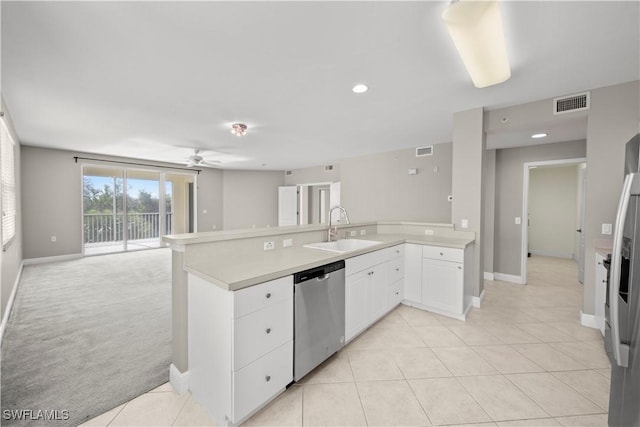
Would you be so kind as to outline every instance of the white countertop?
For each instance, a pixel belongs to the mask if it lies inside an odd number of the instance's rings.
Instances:
[[[236,255],[223,256],[185,266],[185,270],[227,290],[238,290],[267,281],[293,274],[297,272],[360,255],[377,250],[403,243],[411,243],[463,249],[475,241],[471,239],[466,239],[434,236],[425,236],[402,234],[373,234],[366,236],[366,240],[379,241],[383,243],[362,249],[341,254],[322,250],[298,246],[259,253],[244,259],[238,259]]]

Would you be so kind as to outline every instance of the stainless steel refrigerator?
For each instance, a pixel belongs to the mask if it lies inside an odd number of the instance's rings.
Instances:
[[[640,426],[640,237],[640,134],[634,137],[626,144],[625,161],[625,177],[617,212],[611,260],[607,283],[607,294],[605,310],[605,347],[612,365],[609,411],[609,423],[610,427],[627,426]]]

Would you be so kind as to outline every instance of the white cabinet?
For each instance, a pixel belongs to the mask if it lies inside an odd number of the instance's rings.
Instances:
[[[422,295],[422,304],[447,312],[458,313],[463,313],[463,291],[464,283],[463,264],[457,262],[445,261],[437,259],[423,258]]]
[[[404,277],[404,298],[407,302],[418,303],[418,304],[422,302],[422,269],[423,245],[408,243],[404,245],[405,249],[404,264],[405,268]]]
[[[427,245],[405,244],[404,304],[463,320],[471,306],[472,298],[472,279],[473,245],[469,245],[465,248],[453,248]]]
[[[194,399],[203,406],[218,425],[239,424],[283,390],[293,379],[293,284],[292,275],[237,291],[226,291],[194,275],[189,273],[189,333],[189,386]]]
[[[384,249],[355,257],[346,259],[345,297],[345,339],[348,341],[364,330],[402,301],[402,285],[404,270],[402,259],[404,252],[402,244],[393,247]]]
[[[595,292],[595,315],[596,325],[604,336],[605,317],[604,319],[604,309],[606,300],[607,270],[603,263],[606,258],[596,251],[596,257]]]

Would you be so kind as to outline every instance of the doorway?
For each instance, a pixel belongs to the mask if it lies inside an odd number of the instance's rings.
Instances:
[[[189,185],[195,181],[195,174],[167,173],[163,171],[131,168],[85,165],[82,172],[83,188],[83,222],[83,255],[93,255],[156,248],[165,246],[161,239],[163,235],[187,232],[193,222],[193,210],[189,210]]]
[[[586,158],[532,162],[524,163],[523,190],[523,205],[521,221],[522,231],[521,270],[523,283],[527,283],[527,261],[530,254],[575,259],[577,263],[578,277],[581,284],[584,277],[584,235],[583,230],[586,177]]]

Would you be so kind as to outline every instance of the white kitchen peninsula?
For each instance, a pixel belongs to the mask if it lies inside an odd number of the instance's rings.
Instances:
[[[173,250],[173,309],[174,315],[173,360],[170,383],[179,391],[190,389],[194,397],[219,425],[233,425],[241,423],[283,391],[293,378],[293,273],[342,260],[346,262],[345,296],[346,342],[350,341],[399,304],[403,303],[462,320],[472,305],[473,289],[469,264],[473,259],[474,233],[456,231],[448,224],[392,222],[368,222],[339,226],[339,238],[359,238],[380,242],[366,248],[342,253],[302,247],[306,244],[323,241],[326,235],[326,226],[298,226],[251,230],[164,236]]]

